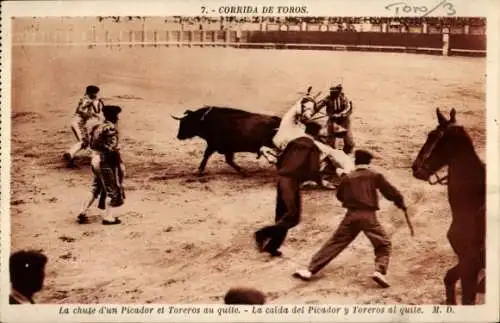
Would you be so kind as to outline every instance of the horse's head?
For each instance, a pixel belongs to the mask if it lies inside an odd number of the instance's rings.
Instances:
[[[451,159],[459,148],[458,143],[458,138],[468,137],[463,127],[456,125],[456,112],[453,108],[450,113],[450,119],[446,119],[439,109],[436,109],[438,123],[437,127],[430,132],[425,143],[420,150],[412,166],[413,176],[421,180],[427,180],[444,166],[449,164]]]
[[[306,95],[301,98],[300,101],[301,112],[303,113],[307,111],[311,111],[311,112],[315,110],[317,104],[314,98],[315,97],[309,96],[311,95]]]

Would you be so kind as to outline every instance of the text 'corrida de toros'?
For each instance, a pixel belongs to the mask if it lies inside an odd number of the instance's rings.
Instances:
[[[307,14],[307,6],[261,6],[263,7],[255,6],[222,6],[217,9],[219,14]]]

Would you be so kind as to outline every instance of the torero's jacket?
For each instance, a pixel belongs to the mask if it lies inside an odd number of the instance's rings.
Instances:
[[[371,169],[366,166],[358,165],[355,170],[344,176],[337,190],[337,199],[342,202],[343,207],[348,209],[369,210],[375,211],[379,209],[379,202],[377,190],[387,199],[393,202],[397,205],[404,205],[403,197],[399,190],[392,185],[384,176],[376,171]]]
[[[319,163],[320,157],[320,151],[312,139],[308,137],[301,137],[290,142],[286,147],[284,151],[280,156],[277,164],[278,170],[278,175],[283,176],[292,177],[300,181],[312,180],[319,181],[319,171],[320,167]]]
[[[86,121],[92,118],[101,118],[101,115],[103,104],[102,100],[98,99],[92,99],[87,96],[80,99],[77,107],[75,111],[75,115]]]
[[[118,150],[118,132],[117,128],[115,124],[109,121],[106,121],[93,127],[91,131],[90,148],[96,151],[103,153],[107,153]]]

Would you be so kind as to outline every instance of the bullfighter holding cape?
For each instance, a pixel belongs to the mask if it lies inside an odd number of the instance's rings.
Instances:
[[[105,209],[105,214],[101,223],[106,225],[118,224],[122,222],[111,214],[111,208],[120,207],[124,202],[124,198],[123,181],[125,169],[118,147],[118,132],[117,127],[118,115],[121,111],[120,106],[104,106],[103,111],[105,121],[93,127],[90,136],[90,147],[92,150],[92,157],[91,164],[94,175],[92,186],[91,196],[86,200],[78,217],[78,222],[82,224],[88,222],[86,212],[96,199],[100,196],[99,208]],[[105,202],[108,197],[109,201]]]

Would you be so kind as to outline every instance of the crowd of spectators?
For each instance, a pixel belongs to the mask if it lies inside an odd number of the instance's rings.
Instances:
[[[447,29],[454,33],[461,33],[465,26],[474,29],[473,33],[484,33],[486,18],[455,17],[451,18],[441,17],[321,17],[309,16],[305,17],[293,16],[289,17],[281,16],[277,17],[265,16],[211,16],[193,16],[189,17],[181,16],[174,16],[163,18],[156,17],[152,18],[135,16],[116,17],[98,17],[99,21],[111,21],[115,22],[130,21],[136,21],[147,24],[148,20],[155,19],[156,22],[168,24],[170,28],[176,28],[186,30],[313,30],[345,32],[375,31],[404,32],[422,32],[424,23],[427,25],[427,32],[436,33]],[[383,25],[387,26],[383,29]]]
[[[303,17],[265,17],[261,16],[245,17],[228,16],[222,17],[212,17],[200,16],[188,17],[174,16],[165,18],[165,22],[190,24],[211,23],[259,23],[263,22],[281,24],[300,24],[304,22],[308,24],[348,24],[346,25],[367,23],[374,24],[400,24],[408,26],[417,26],[421,25],[425,22],[429,25],[440,27],[462,27],[466,25],[481,27],[486,25],[486,18],[462,17],[455,17],[451,18],[441,17],[350,17],[315,17],[311,16]],[[98,21],[108,20],[112,20],[116,22],[124,21],[141,20],[146,21],[148,17],[134,16],[128,16],[124,17],[116,16],[110,16],[102,17],[98,17]]]

